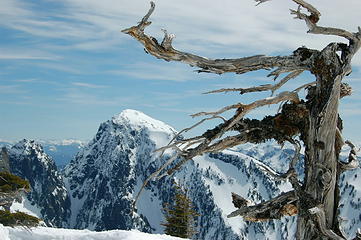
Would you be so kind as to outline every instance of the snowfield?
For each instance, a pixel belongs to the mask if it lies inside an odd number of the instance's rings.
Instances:
[[[4,226],[0,224],[0,240],[185,240],[182,238],[172,237],[167,235],[155,234],[149,234],[141,232],[134,230],[130,231],[120,230],[116,230],[99,232],[95,232],[87,230],[81,230],[65,229],[55,228],[41,227],[33,228],[30,230],[21,227],[13,228]]]

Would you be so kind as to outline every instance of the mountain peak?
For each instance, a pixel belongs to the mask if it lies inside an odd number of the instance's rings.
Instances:
[[[173,128],[161,121],[155,119],[139,111],[131,109],[125,109],[127,110],[123,110],[120,114],[115,115],[112,119],[113,123],[118,124],[122,124],[126,123],[130,124],[139,128],[143,128],[144,127],[149,129],[147,130],[154,132],[158,132],[160,131],[174,134],[176,132]]]

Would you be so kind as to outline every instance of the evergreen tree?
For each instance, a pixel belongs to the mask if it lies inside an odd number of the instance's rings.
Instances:
[[[169,235],[183,238],[187,238],[192,239],[193,235],[197,233],[196,229],[196,217],[200,215],[195,211],[191,200],[187,196],[187,191],[182,189],[177,183],[175,186],[175,194],[172,200],[172,204],[167,204],[163,209],[165,217],[166,223],[162,223],[161,225],[165,226],[165,233]]]
[[[10,208],[14,200],[21,201],[21,196],[25,193],[30,191],[30,185],[28,181],[21,178],[9,172],[10,171],[9,162],[7,151],[5,147],[2,147],[0,154],[0,224],[7,226],[25,226],[30,227],[39,225],[40,219],[22,212],[16,212],[14,213],[10,212]]]

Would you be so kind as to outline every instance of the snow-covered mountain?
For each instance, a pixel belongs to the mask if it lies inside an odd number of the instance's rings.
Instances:
[[[8,151],[11,172],[29,181],[31,186],[32,190],[23,200],[21,208],[26,208],[31,211],[36,215],[42,218],[47,225],[61,227],[67,227],[67,220],[70,215],[70,202],[62,177],[57,170],[54,162],[44,151],[40,144],[25,139],[11,147]]]
[[[174,191],[171,182],[175,181],[189,190],[187,193],[199,214],[197,239],[214,240],[227,239],[231,240],[244,239],[294,239],[296,217],[285,217],[281,220],[255,223],[245,221],[239,217],[227,219],[226,215],[235,210],[231,201],[231,192],[234,192],[256,203],[270,198],[290,189],[288,182],[276,182],[260,169],[263,161],[279,172],[284,172],[293,156],[293,148],[287,146],[281,148],[272,143],[258,145],[248,144],[218,153],[197,157],[186,164],[172,176],[150,182],[140,196],[135,208],[136,212],[131,212],[135,197],[145,179],[167,160],[173,153],[169,151],[162,158],[154,153],[155,149],[166,145],[176,132],[173,128],[140,112],[133,110],[126,110],[101,124],[94,138],[80,150],[64,170],[64,185],[62,185],[59,173],[55,172],[60,188],[65,190],[56,196],[62,198],[60,202],[72,204],[59,204],[53,208],[58,208],[63,222],[54,225],[61,226],[66,218],[68,227],[82,229],[100,230],[123,229],[136,229],[147,232],[163,233],[163,227],[159,224],[165,220],[161,211],[163,204],[170,202]],[[350,220],[343,223],[346,232],[354,233],[356,228],[361,226],[361,218],[358,210],[360,206],[361,190],[357,183],[360,169],[343,175],[341,184],[343,206],[340,213]],[[25,140],[19,147],[12,150],[14,158],[21,158],[38,155],[38,162],[50,162],[43,154],[41,147]],[[35,171],[31,177],[35,179],[42,175],[41,171]],[[36,187],[38,180],[31,182],[35,192],[42,188]],[[47,164],[42,164],[43,168],[47,169]],[[46,219],[52,215],[43,215]]]
[[[37,143],[41,145],[45,153],[51,157],[54,161],[57,167],[61,169],[67,165],[75,155],[79,152],[81,148],[85,145],[86,141],[79,140],[73,139],[65,139],[63,140],[36,140],[36,144]],[[18,142],[9,141],[0,139],[0,146],[8,147],[9,149]]]
[[[200,216],[198,220],[198,239],[253,239],[266,235],[270,237],[287,238],[288,232],[277,231],[286,228],[291,229],[290,225],[294,221],[292,217],[282,222],[256,223],[246,223],[239,218],[229,219],[225,216],[236,209],[232,207],[231,198],[231,191],[237,192],[257,202],[279,193],[279,188],[286,190],[288,185],[273,182],[261,171],[253,158],[235,151],[226,151],[222,153],[196,158],[172,176],[149,184],[137,202],[136,213],[131,212],[132,205],[135,197],[145,179],[169,158],[169,154],[161,158],[153,153],[155,149],[168,143],[173,137],[176,132],[173,128],[140,112],[132,110],[125,110],[108,121],[101,124],[95,137],[77,155],[65,169],[65,181],[72,201],[70,226],[81,229],[85,228],[98,230],[107,229],[128,229],[135,228],[145,231],[161,233],[163,230],[160,224],[163,220],[162,205],[171,201],[173,190],[170,181],[175,180],[186,188]]]

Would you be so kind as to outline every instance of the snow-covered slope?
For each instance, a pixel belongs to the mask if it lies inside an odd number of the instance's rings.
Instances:
[[[29,181],[31,186],[32,190],[23,200],[21,204],[16,203],[12,207],[13,210],[21,209],[25,208],[39,217],[43,218],[45,223],[51,226],[63,227],[67,227],[67,220],[70,215],[70,200],[64,185],[62,176],[58,172],[54,162],[47,154],[45,154],[41,145],[33,141],[25,140],[25,139],[14,145],[8,150],[11,172]]]
[[[184,238],[171,237],[171,236],[156,234],[149,234],[140,232],[135,230],[131,231],[118,230],[99,232],[94,232],[87,230],[73,230],[69,229],[49,228],[44,227],[32,228],[30,232],[28,229],[22,228],[15,228],[5,227],[0,224],[0,239],[3,240],[106,240],[171,240],[181,240]]]

